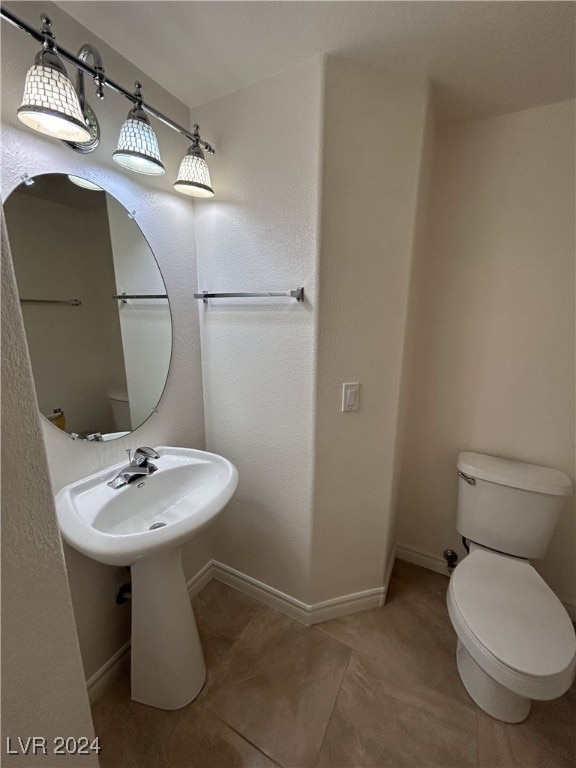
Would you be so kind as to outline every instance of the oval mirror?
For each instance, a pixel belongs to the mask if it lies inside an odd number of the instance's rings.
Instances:
[[[14,190],[3,204],[40,411],[56,426],[82,439],[103,440],[124,436],[142,424],[156,408],[166,382],[172,346],[172,325],[165,285],[154,255],[135,221],[115,198],[101,188],[81,186],[84,180],[62,174],[46,174],[32,178]]]

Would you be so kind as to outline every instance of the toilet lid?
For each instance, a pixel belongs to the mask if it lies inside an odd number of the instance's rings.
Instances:
[[[526,561],[482,550],[475,550],[458,565],[451,578],[451,591],[455,606],[477,641],[505,665],[522,673],[534,676],[548,676],[558,674],[570,665],[576,653],[576,636],[568,614],[559,600],[532,566]]]

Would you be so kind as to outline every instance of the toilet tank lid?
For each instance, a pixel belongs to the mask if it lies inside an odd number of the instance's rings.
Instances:
[[[568,476],[559,470],[497,457],[471,452],[461,452],[458,457],[457,468],[465,474],[475,478],[515,488],[554,495],[569,496],[572,492],[572,482]]]

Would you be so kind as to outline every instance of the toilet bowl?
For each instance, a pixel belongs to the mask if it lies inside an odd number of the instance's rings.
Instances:
[[[576,671],[576,637],[573,626],[563,605],[528,561],[498,553],[475,546],[470,554],[458,565],[452,576],[447,595],[448,612],[458,637],[457,664],[462,681],[473,700],[490,715],[505,722],[516,723],[523,721],[529,714],[532,700],[551,700],[563,695],[571,685]]]

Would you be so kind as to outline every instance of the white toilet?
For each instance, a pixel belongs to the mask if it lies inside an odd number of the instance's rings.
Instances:
[[[115,429],[125,433],[131,429],[131,422],[130,407],[127,389],[115,389],[108,392],[108,397],[112,414],[112,418]]]
[[[547,700],[558,698],[568,690],[576,675],[576,637],[572,623],[563,605],[527,560],[544,556],[565,499],[572,493],[572,481],[561,471],[466,451],[458,457],[458,492],[457,530],[468,542],[471,551],[456,568],[451,578],[447,595],[448,612],[458,637],[457,664],[460,676],[470,696],[481,708],[496,719],[512,723],[521,722],[529,715],[532,699]]]

